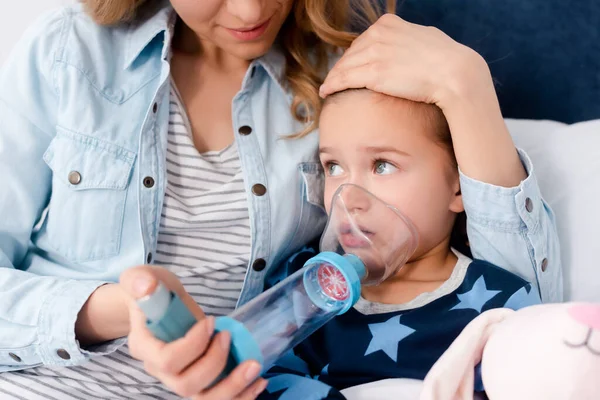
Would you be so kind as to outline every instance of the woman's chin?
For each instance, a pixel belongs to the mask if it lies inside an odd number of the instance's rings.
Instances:
[[[274,39],[266,37],[265,38],[255,41],[248,42],[238,41],[232,43],[231,41],[222,47],[225,52],[233,56],[243,60],[250,61],[264,56],[270,49],[273,45]]]

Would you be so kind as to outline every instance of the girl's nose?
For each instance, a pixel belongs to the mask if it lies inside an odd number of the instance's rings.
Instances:
[[[347,184],[342,186],[342,188],[340,192],[340,196],[347,210],[352,213],[357,212],[366,212],[369,210],[371,201],[368,194],[365,189],[359,186],[352,184]]]

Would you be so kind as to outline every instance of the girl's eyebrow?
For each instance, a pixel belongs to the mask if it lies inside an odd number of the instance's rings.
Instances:
[[[381,153],[394,153],[406,157],[411,157],[410,153],[405,152],[393,147],[387,146],[367,146],[361,149],[368,153],[374,154]],[[319,153],[330,153],[328,154],[334,153],[334,148],[330,147],[319,147]]]
[[[393,153],[406,157],[411,157],[411,155],[410,154],[406,152],[390,146],[368,146],[363,148],[364,151],[370,153]]]

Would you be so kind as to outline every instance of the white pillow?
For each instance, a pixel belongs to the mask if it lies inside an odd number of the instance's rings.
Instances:
[[[568,125],[552,121],[512,120],[507,119],[506,123],[514,139],[516,146],[524,149],[530,155],[543,197],[550,205],[555,212],[561,249],[561,255],[565,286],[565,301],[585,301],[600,302],[600,120],[591,121]]]

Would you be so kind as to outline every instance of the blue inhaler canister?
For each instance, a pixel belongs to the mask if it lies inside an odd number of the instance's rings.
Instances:
[[[154,292],[138,300],[137,303],[147,318],[147,327],[152,332],[155,337],[164,342],[172,342],[184,336],[187,332],[197,321],[193,315],[181,300],[175,293],[170,291],[160,282],[159,282]]]
[[[397,210],[358,186],[347,184],[340,187],[333,198],[328,224],[321,240],[321,253],[307,261],[301,269],[234,311],[228,316],[216,318],[215,331],[228,330],[231,335],[231,350],[228,364],[220,379],[224,377],[239,364],[247,360],[257,360],[265,371],[279,358],[333,318],[348,311],[359,299],[362,285],[377,285],[398,271],[409,259],[417,249],[418,237],[413,224]],[[183,336],[196,321],[178,297],[160,285],[154,293],[138,302],[148,319],[148,327],[160,340],[171,341]]]

